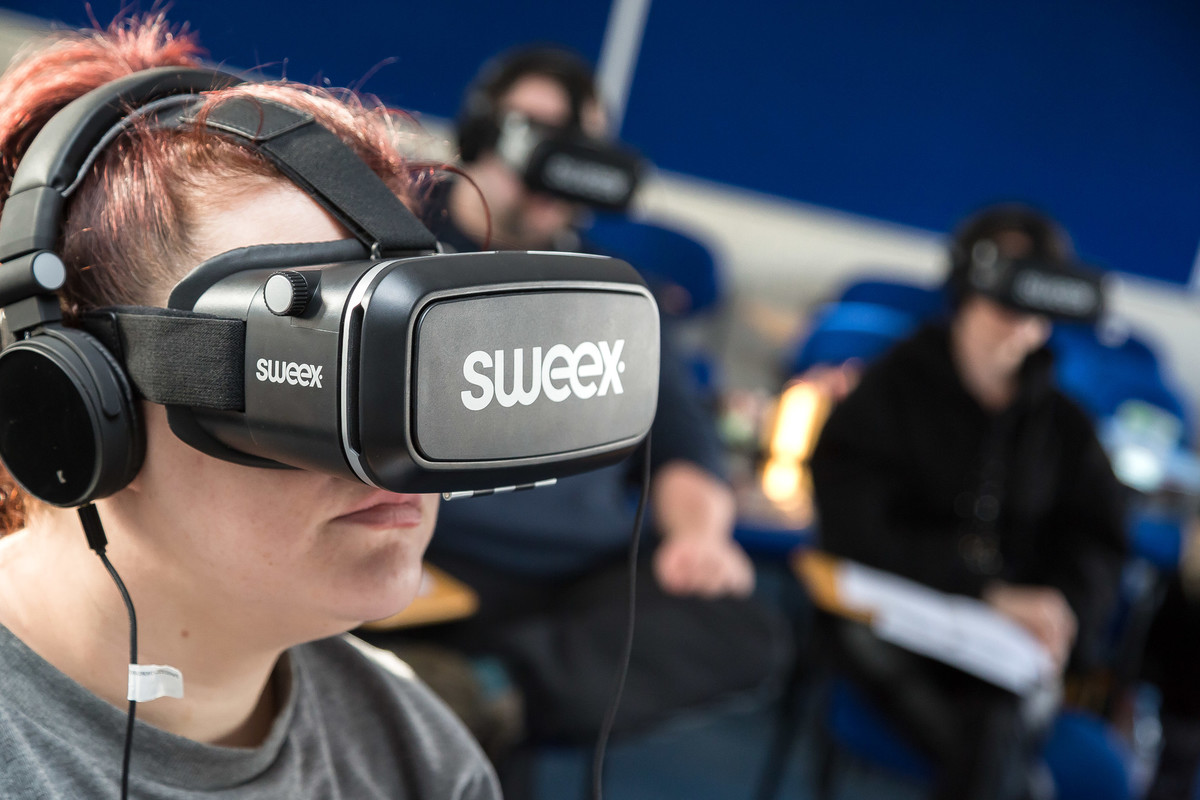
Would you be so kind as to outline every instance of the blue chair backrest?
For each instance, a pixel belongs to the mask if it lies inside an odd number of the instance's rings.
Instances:
[[[851,359],[858,359],[868,363],[914,330],[921,321],[918,317],[896,310],[867,303],[847,303],[839,302],[826,306],[819,312],[807,337],[795,353],[789,366],[789,374],[799,374],[816,365],[837,365]]]
[[[717,262],[707,246],[681,231],[616,214],[597,214],[583,236],[590,249],[623,259],[639,271],[656,297],[663,314],[682,321],[719,306],[724,297],[724,285]],[[680,354],[697,387],[712,399],[722,382],[721,373],[714,354],[704,350],[688,351]]]
[[[620,215],[598,214],[591,225],[584,233],[584,238],[602,251],[627,261],[638,270],[654,288],[678,287],[686,292],[686,307],[673,310],[682,317],[717,306],[724,295],[723,281],[716,261],[707,246],[681,231]]]
[[[1056,355],[1057,380],[1064,391],[1080,403],[1096,423],[1098,432],[1110,456],[1116,474],[1128,485],[1143,492],[1153,493],[1166,483],[1200,492],[1200,478],[1190,451],[1194,436],[1192,416],[1152,347],[1136,334],[1123,334],[1114,342],[1105,342],[1093,327],[1062,324],[1055,329],[1050,344]]]
[[[1120,335],[1115,343],[1103,341],[1094,327],[1064,324],[1056,326],[1050,342],[1051,349],[1055,352],[1057,380],[1064,391],[1082,404],[1096,420],[1102,420],[1113,416],[1124,402],[1131,399],[1140,400],[1163,409],[1182,421],[1186,432],[1190,432],[1187,411],[1179,395],[1164,373],[1157,355],[1146,341],[1132,333]]]
[[[870,362],[915,330],[921,323],[943,313],[947,304],[941,288],[928,288],[881,278],[867,278],[848,285],[836,300],[825,305],[815,316],[807,335],[794,350],[784,368],[792,375],[797,375],[816,365],[836,365],[852,359]]]
[[[858,280],[844,289],[838,301],[844,303],[868,303],[904,312],[922,319],[928,319],[946,311],[946,297],[941,288],[929,288],[878,278]]]

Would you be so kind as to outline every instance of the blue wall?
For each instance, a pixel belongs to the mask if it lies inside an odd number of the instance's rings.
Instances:
[[[1200,242],[1200,7],[1192,0],[997,0],[978,4],[873,0],[756,0],[698,5],[690,0],[653,0],[622,135],[667,169],[933,230],[946,230],[969,208],[1000,198],[1031,199],[1059,216],[1075,234],[1082,254],[1111,268],[1186,283]],[[596,59],[608,13],[608,0],[473,0],[409,3],[363,0],[355,3],[203,0],[174,0],[170,17],[191,22],[214,57],[238,66],[283,64],[291,78],[350,85],[377,69],[363,87],[392,103],[442,116],[452,116],[464,85],[482,59],[512,43],[544,38],[566,42]],[[75,24],[87,22],[82,0],[9,0],[2,5]],[[110,19],[119,3],[92,0],[97,18]]]
[[[562,3],[533,0],[424,0],[413,2],[381,0],[171,0],[168,18],[177,25],[186,21],[213,59],[239,68],[261,67],[266,74],[307,82],[327,81],[334,86],[354,86],[363,81],[363,90],[398,106],[442,116],[453,116],[463,89],[484,59],[510,45],[536,39],[563,42],[594,59],[598,56],[608,15],[608,0],[582,0]],[[0,6],[77,27],[90,25],[84,0],[0,0]],[[126,0],[87,0],[102,25],[132,4]],[[151,0],[143,0],[141,8],[151,8]]]
[[[790,3],[748,0],[731,19],[695,14],[689,0],[654,0],[641,62],[627,118],[626,135],[654,154],[661,166],[934,230],[945,230],[968,208],[1002,197],[1030,198],[1057,214],[1074,232],[1083,253],[1121,269],[1185,282],[1200,242],[1200,3],[1008,0],[986,3],[887,2],[883,0],[809,0]],[[686,134],[666,130],[670,120],[686,126]]]

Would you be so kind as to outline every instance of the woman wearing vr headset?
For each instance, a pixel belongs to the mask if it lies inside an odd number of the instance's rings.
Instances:
[[[1091,664],[1117,584],[1124,544],[1122,491],[1085,413],[1054,387],[1049,352],[1050,319],[1020,287],[1084,286],[1066,233],[1049,217],[1022,205],[989,207],[964,222],[953,237],[948,292],[953,306],[948,323],[924,327],[874,364],[827,421],[811,462],[823,546],[831,552],[949,592],[980,598],[1038,638],[1060,670]],[[1030,798],[1031,768],[1039,732],[1050,719],[1024,715],[1016,696],[957,670],[885,643],[858,623],[826,620],[837,661],[906,735],[938,765],[933,794],[939,798]],[[1056,299],[1082,297],[1086,292],[1046,293],[1046,311]],[[1061,310],[1097,313],[1098,305]]]
[[[128,487],[96,502],[108,539],[108,551],[138,609],[141,664],[171,665],[183,674],[185,694],[139,705],[129,770],[130,795],[141,798],[232,797],[245,798],[497,798],[494,775],[473,740],[451,714],[394,659],[339,635],[363,621],[390,615],[413,599],[436,514],[436,496],[384,492],[356,482],[307,471],[258,469],[218,460],[187,446],[172,433],[163,407],[143,402],[145,462]],[[0,794],[6,797],[115,797],[122,774],[130,631],[121,597],[83,535],[76,512],[36,501],[4,473],[0,551],[0,714],[5,762],[0,771]],[[112,305],[163,306],[172,287],[189,269],[214,254],[253,244],[345,239],[343,226],[259,155],[201,128],[159,129],[141,119],[106,146],[66,207],[60,244],[68,276],[60,297],[68,323],[90,308]],[[7,200],[15,169],[34,135],[68,102],[110,81],[153,67],[198,65],[194,37],[172,32],[160,16],[113,25],[109,30],[63,35],[18,59],[0,82],[0,198]],[[417,193],[416,168],[396,154],[392,116],[351,99],[294,84],[249,84],[207,92],[205,109],[237,96],[271,100],[307,112],[351,147],[403,201]]]

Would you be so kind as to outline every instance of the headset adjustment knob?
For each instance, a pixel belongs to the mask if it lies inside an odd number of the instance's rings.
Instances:
[[[264,300],[269,310],[274,314],[280,316],[298,316],[304,313],[311,298],[311,290],[307,280],[303,273],[288,270],[274,273],[267,280],[264,286]]]

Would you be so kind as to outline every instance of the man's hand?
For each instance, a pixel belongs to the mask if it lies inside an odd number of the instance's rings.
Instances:
[[[700,467],[685,461],[673,461],[661,466],[654,475],[652,489],[654,517],[662,539],[654,558],[654,573],[664,591],[678,595],[692,594],[712,598],[728,595],[743,597],[749,595],[754,586],[754,570],[749,558],[732,538],[735,504],[732,492],[727,485]]]
[[[983,599],[997,611],[1013,620],[1026,629],[1046,647],[1060,669],[1064,667],[1075,639],[1077,628],[1077,620],[1065,598],[1058,589],[1042,586],[1019,586],[995,582],[984,591]]]
[[[748,596],[754,589],[754,569],[745,552],[732,540],[701,537],[679,536],[663,540],[654,556],[654,572],[659,583],[667,593],[682,595],[693,594],[709,598],[730,595],[740,597]]]

